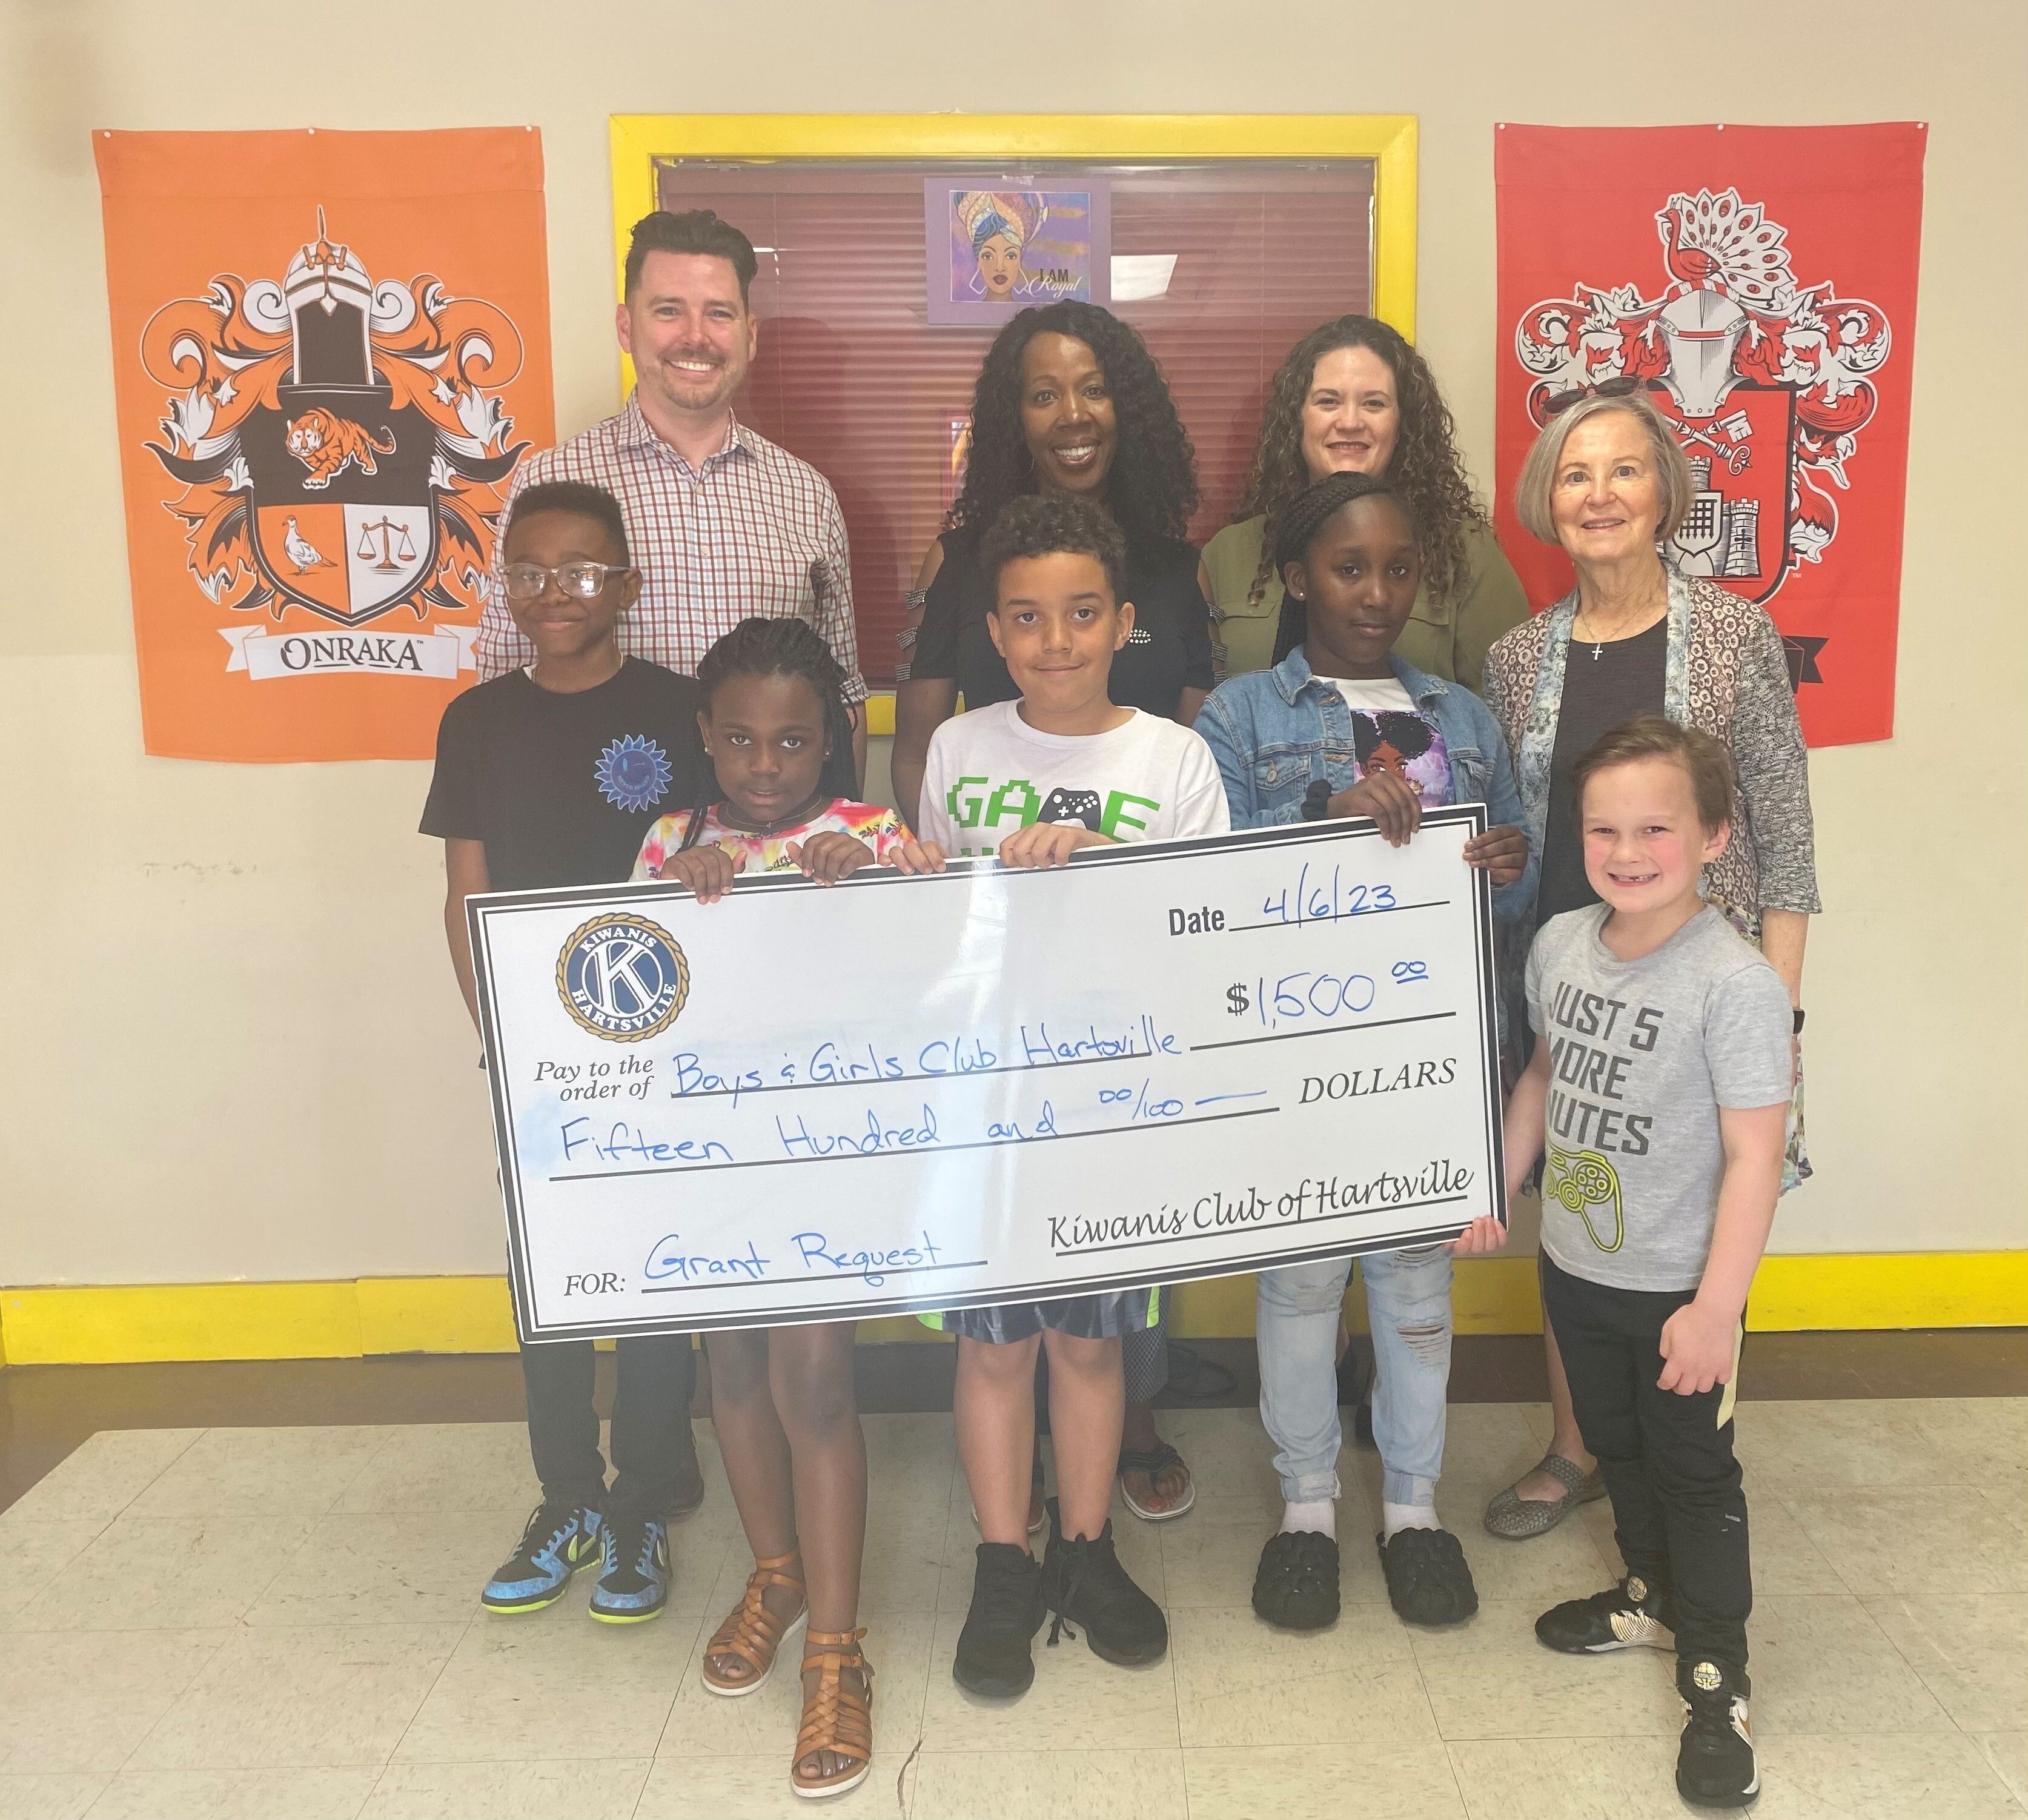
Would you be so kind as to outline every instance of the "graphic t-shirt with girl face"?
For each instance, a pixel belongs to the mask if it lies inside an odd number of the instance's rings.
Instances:
[[[731,828],[721,819],[718,805],[705,811],[705,825],[695,845],[716,847],[746,855],[746,874],[797,870],[786,850],[791,843],[805,843],[818,833],[838,831],[861,841],[872,851],[877,864],[891,866],[894,853],[911,836],[893,809],[839,799],[798,825],[760,834]],[[681,850],[694,812],[686,810],[660,818],[648,832],[631,875],[634,882],[655,879],[664,859]]]
[[[1453,801],[1450,768],[1445,743],[1434,721],[1417,710],[1405,688],[1394,677],[1356,680],[1319,675],[1318,680],[1338,691],[1351,711],[1358,782],[1377,770],[1391,771],[1416,788],[1425,808],[1447,807]]]

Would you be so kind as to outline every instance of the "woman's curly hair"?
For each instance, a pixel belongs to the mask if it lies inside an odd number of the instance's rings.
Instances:
[[[1399,437],[1384,478],[1407,500],[1421,532],[1426,583],[1433,598],[1445,600],[1463,587],[1466,576],[1465,532],[1470,525],[1487,521],[1464,473],[1453,442],[1454,423],[1427,363],[1393,327],[1364,315],[1347,314],[1317,328],[1294,345],[1271,383],[1246,491],[1235,513],[1236,522],[1265,513],[1261,558],[1248,599],[1258,603],[1272,574],[1281,519],[1312,484],[1301,449],[1303,411],[1316,364],[1325,355],[1343,347],[1367,347],[1386,363],[1393,375],[1400,417]]]
[[[971,447],[963,489],[948,513],[945,528],[983,531],[1011,499],[1037,491],[1034,469],[1022,423],[1023,362],[1026,346],[1038,335],[1054,332],[1090,346],[1104,376],[1116,419],[1116,445],[1107,482],[1107,504],[1131,545],[1184,538],[1199,501],[1194,451],[1159,367],[1138,331],[1105,309],[1084,302],[1065,301],[1022,310],[1000,332],[981,366],[972,406]]]

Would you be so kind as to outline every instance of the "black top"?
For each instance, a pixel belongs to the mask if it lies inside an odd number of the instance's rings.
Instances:
[[[1214,685],[1208,611],[1197,580],[1198,552],[1188,543],[1164,540],[1129,550],[1126,597],[1135,608],[1135,625],[1127,645],[1113,656],[1108,689],[1112,702],[1174,720],[1184,688],[1209,691]],[[985,624],[991,595],[978,562],[979,534],[963,529],[942,536],[944,560],[927,591],[911,673],[915,680],[956,679],[968,710],[1014,698],[1019,693]]]
[[[627,879],[647,830],[659,817],[694,806],[706,766],[696,719],[701,696],[694,680],[631,656],[610,680],[590,690],[565,695],[543,690],[517,669],[453,699],[440,723],[435,771],[420,826],[424,834],[483,841],[491,888],[505,890],[618,882]]]
[[[1667,626],[1667,617],[1635,636],[1597,645],[1573,637],[1568,646],[1544,834],[1537,914],[1538,927],[1555,916],[1600,901],[1586,876],[1582,832],[1578,825],[1572,780],[1575,763],[1601,735],[1633,718],[1663,713]]]

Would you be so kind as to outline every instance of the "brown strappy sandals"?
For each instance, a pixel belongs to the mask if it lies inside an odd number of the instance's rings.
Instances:
[[[806,1696],[790,1775],[791,1788],[797,1796],[813,1800],[844,1793],[861,1785],[870,1772],[872,1745],[871,1699],[873,1672],[859,1646],[867,1632],[862,1628],[848,1632],[807,1631],[801,1670],[820,1670],[817,1690]],[[772,1586],[790,1588],[807,1600],[798,1553],[757,1559],[738,1605],[713,1634],[704,1654],[701,1677],[709,1692],[726,1697],[741,1697],[763,1688],[772,1677],[782,1644],[807,1621],[807,1603],[786,1620],[768,1609],[764,1595]],[[806,1771],[805,1765],[823,1752],[842,1760],[843,1766],[827,1776]],[[746,1664],[752,1674],[736,1679],[713,1670],[713,1659],[730,1657]],[[860,1685],[848,1685],[843,1676],[856,1670]]]
[[[726,1697],[740,1697],[759,1690],[770,1679],[781,1642],[807,1620],[806,1590],[798,1551],[782,1556],[757,1559],[739,1604],[713,1634],[705,1653],[701,1677],[709,1692]],[[783,1619],[766,1607],[764,1596],[771,1586],[790,1588],[806,1602],[790,1618]],[[746,1664],[753,1674],[735,1679],[713,1671],[713,1658],[727,1655]]]
[[[860,1645],[867,1632],[864,1627],[848,1632],[807,1632],[802,1666],[805,1674],[814,1666],[820,1670],[818,1688],[805,1698],[790,1777],[793,1792],[800,1797],[817,1799],[844,1793],[860,1785],[869,1774],[872,1751],[872,1670]],[[842,1766],[827,1777],[806,1773],[805,1765],[823,1752],[844,1760]],[[849,1685],[842,1678],[847,1670],[857,1670],[861,1685]]]

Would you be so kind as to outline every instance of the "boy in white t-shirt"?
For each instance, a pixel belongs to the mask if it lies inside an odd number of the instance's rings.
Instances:
[[[1132,634],[1134,609],[1122,599],[1126,547],[1118,528],[1093,505],[1069,498],[1029,496],[1010,502],[984,538],[980,558],[995,594],[987,627],[1022,695],[944,722],[928,752],[917,844],[897,857],[901,870],[942,869],[945,854],[996,855],[1004,866],[1061,866],[1081,847],[1222,833],[1230,825],[1226,795],[1210,749],[1190,730],[1109,700],[1111,658]],[[956,1432],[981,1533],[971,1609],[957,1644],[953,1677],[971,1692],[1001,1698],[1023,1692],[1033,1680],[1032,1638],[1049,1612],[1081,1629],[1095,1654],[1130,1666],[1158,1661],[1168,1648],[1165,1618],[1118,1562],[1108,1514],[1122,1440],[1124,1395],[1120,1336],[1154,1323],[1160,1292],[1145,1288],[923,1317],[958,1338]],[[1045,1560],[1038,1565],[1027,1545],[1036,1359],[1046,1347],[1058,1494]]]

